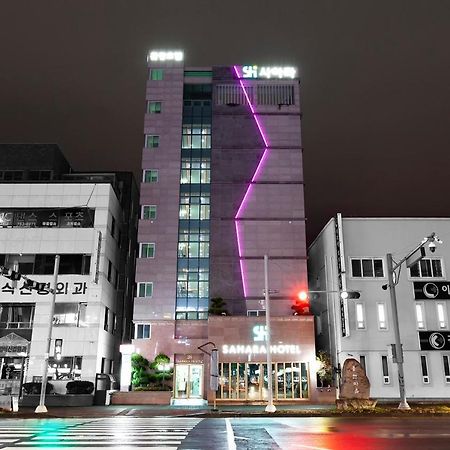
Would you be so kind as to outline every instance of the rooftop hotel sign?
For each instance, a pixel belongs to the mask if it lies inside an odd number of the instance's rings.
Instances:
[[[169,61],[183,61],[184,57],[184,55],[182,51],[164,51],[158,50],[160,51],[151,51],[148,56],[148,60],[153,62],[156,61],[162,61],[160,62]]]
[[[250,65],[242,66],[242,78],[248,78],[255,79],[259,78],[274,79],[272,78],[287,79],[285,78],[291,79],[295,78],[296,74],[296,68],[292,67],[265,66]]]

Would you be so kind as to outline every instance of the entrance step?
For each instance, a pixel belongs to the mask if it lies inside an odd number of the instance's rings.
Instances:
[[[175,398],[171,399],[171,405],[174,406],[206,406],[207,404],[207,400],[201,398],[195,399],[180,399]]]

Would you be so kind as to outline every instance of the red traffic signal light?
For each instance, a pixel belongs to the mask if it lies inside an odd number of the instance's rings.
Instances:
[[[299,291],[297,294],[295,301],[291,308],[294,312],[293,315],[309,315],[310,313],[310,308],[308,292],[306,291]]]

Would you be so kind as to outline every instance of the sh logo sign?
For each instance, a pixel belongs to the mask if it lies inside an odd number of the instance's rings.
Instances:
[[[253,341],[256,342],[261,342],[266,341],[267,337],[267,327],[264,325],[255,325],[253,328]]]

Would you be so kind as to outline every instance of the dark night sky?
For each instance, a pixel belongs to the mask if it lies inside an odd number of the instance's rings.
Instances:
[[[0,142],[54,142],[59,143],[75,170],[139,170],[142,143],[147,50],[151,48],[184,48],[187,65],[198,66],[252,63],[263,65],[291,64],[298,67],[302,82],[303,134],[308,240],[312,240],[328,219],[339,210],[345,215],[368,216],[450,216],[448,203],[450,159],[450,0],[277,0],[216,0],[166,1],[122,0],[56,1],[0,0]]]

